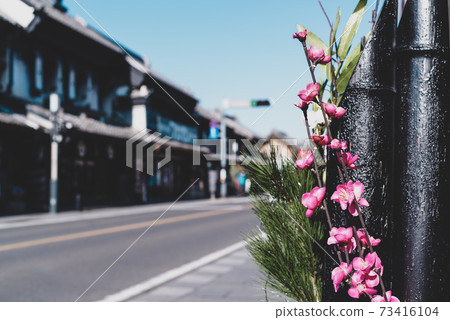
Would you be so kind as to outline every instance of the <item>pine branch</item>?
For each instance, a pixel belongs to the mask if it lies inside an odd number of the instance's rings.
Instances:
[[[246,170],[252,184],[251,192],[253,211],[261,221],[261,233],[255,232],[247,237],[247,247],[254,260],[268,278],[264,280],[270,288],[286,296],[299,301],[321,301],[321,280],[320,259],[321,255],[316,253],[311,236],[317,241],[323,238],[323,230],[321,222],[305,216],[306,209],[301,203],[301,195],[314,187],[315,183],[314,178],[309,171],[303,171],[296,168],[292,159],[281,160],[276,158],[276,153],[273,148],[271,154],[267,155],[262,154],[251,161]],[[251,154],[259,153],[259,150],[253,150]]]

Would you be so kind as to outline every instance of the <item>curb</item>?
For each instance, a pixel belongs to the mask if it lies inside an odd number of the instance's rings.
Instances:
[[[232,245],[202,257],[196,260],[165,272],[157,276],[123,290],[117,293],[107,296],[98,302],[119,302],[128,300],[144,293],[186,274],[226,256],[245,247],[245,241],[241,241]]]

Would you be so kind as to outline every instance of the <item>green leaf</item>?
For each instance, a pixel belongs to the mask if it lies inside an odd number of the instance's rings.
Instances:
[[[336,34],[340,21],[341,11],[339,7],[338,9],[336,19],[333,29],[331,39],[330,47],[332,47],[335,41],[335,38]]]
[[[307,35],[306,40],[308,44],[313,46],[323,48],[321,49],[327,50],[328,48],[328,46],[316,35],[311,31],[308,29],[307,28],[308,32]],[[297,28],[299,31],[299,32],[305,29],[307,29],[306,28],[298,24],[297,23]]]
[[[319,110],[320,109],[317,103],[316,104],[314,101],[312,110],[315,112]]]
[[[331,62],[325,65],[319,64],[318,65],[320,69],[326,77],[328,80],[328,81],[332,82],[331,65],[330,67]],[[325,54],[329,55],[328,53]]]
[[[350,46],[357,31],[359,27],[362,17],[364,13],[367,2],[367,0],[360,0],[354,11],[347,22],[342,35],[340,41],[338,49],[338,55],[342,62],[346,58],[350,48]]]
[[[343,95],[340,95],[338,99],[337,100],[336,104],[334,105],[339,106],[340,103],[343,97]]]
[[[326,78],[325,81],[322,81],[322,79],[319,80],[320,88],[318,96],[320,102],[321,101],[323,96],[323,94],[325,90],[326,86],[328,82],[328,81]]]
[[[343,93],[344,92],[356,66],[359,60],[361,53],[361,44],[359,43],[356,47],[350,54],[345,61],[343,67],[342,66],[342,71],[336,83],[338,92]]]

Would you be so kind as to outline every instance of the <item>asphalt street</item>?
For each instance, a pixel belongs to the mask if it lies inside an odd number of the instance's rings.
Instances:
[[[242,240],[244,234],[255,228],[258,223],[257,218],[251,212],[248,200],[243,197],[224,200],[183,201],[176,204],[165,213],[170,204],[163,204],[76,213],[61,214],[56,217],[45,215],[0,219],[0,301],[96,301],[129,287]]]

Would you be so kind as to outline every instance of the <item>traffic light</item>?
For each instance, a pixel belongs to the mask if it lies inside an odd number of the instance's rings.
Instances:
[[[253,107],[257,107],[270,106],[270,101],[266,99],[267,100],[251,100],[251,106]]]

